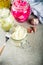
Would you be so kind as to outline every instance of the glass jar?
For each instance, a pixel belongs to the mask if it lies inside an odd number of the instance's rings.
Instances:
[[[11,10],[12,15],[16,18],[17,21],[18,19],[18,22],[25,22],[28,18],[30,16],[31,10],[29,2],[28,4],[27,1],[23,0],[15,0],[12,5]]]
[[[10,0],[0,0],[0,8],[9,8],[10,6]]]

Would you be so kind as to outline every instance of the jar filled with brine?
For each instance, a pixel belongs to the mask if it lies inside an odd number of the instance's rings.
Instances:
[[[31,8],[29,3],[25,0],[15,0],[12,5],[11,10],[11,12],[15,19],[19,21],[17,22],[21,22],[21,23],[26,21],[30,15],[31,11]]]
[[[0,8],[10,8],[10,0],[0,0]]]

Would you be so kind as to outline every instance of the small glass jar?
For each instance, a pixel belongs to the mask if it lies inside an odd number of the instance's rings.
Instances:
[[[0,8],[10,8],[10,0],[0,0]]]

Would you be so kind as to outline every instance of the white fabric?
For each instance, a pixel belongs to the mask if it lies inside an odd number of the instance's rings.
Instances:
[[[43,24],[43,2],[41,2],[38,0],[37,1],[37,2],[34,0],[29,0],[30,6],[31,4],[32,11],[33,11],[35,15],[37,15],[41,23]]]

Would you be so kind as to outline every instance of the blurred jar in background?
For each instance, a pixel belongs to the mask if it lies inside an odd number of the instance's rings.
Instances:
[[[0,0],[0,8],[10,8],[10,0]]]
[[[19,21],[17,22],[21,22],[21,23],[26,21],[30,15],[31,11],[30,4],[26,2],[28,1],[24,0],[14,0],[13,4],[12,2],[11,12],[15,19]]]

